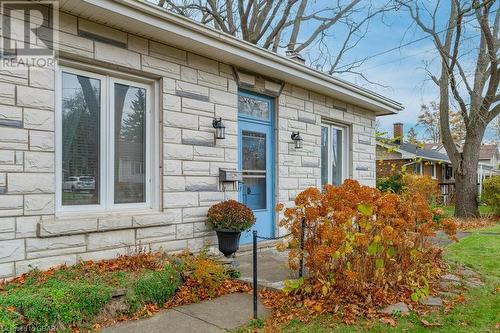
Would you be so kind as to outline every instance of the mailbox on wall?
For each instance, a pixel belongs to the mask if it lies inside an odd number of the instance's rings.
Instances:
[[[223,168],[219,169],[219,181],[222,182],[238,182],[242,181],[242,173],[243,172],[232,169],[221,169]]]

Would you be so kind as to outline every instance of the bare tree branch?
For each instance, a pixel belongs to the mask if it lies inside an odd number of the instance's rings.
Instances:
[[[438,30],[438,15],[442,10],[438,1],[433,11],[429,11],[425,6],[421,8],[422,0],[406,1],[400,0],[401,5],[408,10],[409,15],[420,29],[432,38],[436,50],[440,56],[441,71],[439,76],[430,73],[431,79],[438,85],[440,94],[439,107],[441,138],[455,170],[457,195],[457,216],[477,216],[478,212],[476,199],[477,193],[476,179],[480,145],[488,124],[500,114],[500,96],[498,88],[500,78],[498,53],[500,45],[499,36],[499,28],[500,16],[498,6],[499,2],[494,0],[452,0],[446,27],[442,36]],[[460,149],[457,148],[450,129],[450,103],[456,100],[465,129],[465,138]],[[479,30],[479,36],[464,37],[466,27],[472,25],[473,20],[479,26],[472,26],[472,30]],[[473,52],[463,41],[475,37],[477,52]],[[475,61],[470,61],[475,54]]]
[[[275,52],[306,53],[320,43],[322,52],[315,53],[313,66],[324,68],[329,73],[345,73],[352,69],[355,74],[365,79],[365,75],[359,75],[360,71],[356,69],[364,60],[339,68],[342,64],[345,54],[354,49],[365,36],[367,31],[368,23],[378,15],[394,8],[393,0],[388,0],[382,5],[372,0],[334,0],[330,2],[320,3],[308,0],[158,0],[158,5],[174,12],[213,26],[214,28]],[[342,33],[333,38],[332,33],[338,27]],[[372,2],[377,3],[377,7],[373,6]]]
[[[354,0],[346,6],[333,17],[328,21],[323,22],[310,36],[306,41],[300,44],[294,51],[299,52],[307,47],[317,38],[319,34],[328,29],[333,25],[356,5],[362,0]]]
[[[308,0],[302,0],[300,4],[299,8],[294,20],[292,21],[293,23],[293,27],[291,35],[289,40],[288,47],[288,51],[294,51],[298,36],[303,20],[304,13],[307,5]]]

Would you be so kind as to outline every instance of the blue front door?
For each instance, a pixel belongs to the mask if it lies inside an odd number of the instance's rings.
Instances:
[[[240,92],[238,110],[238,138],[239,168],[243,174],[243,182],[240,187],[239,200],[253,210],[257,220],[253,230],[257,230],[259,236],[270,237],[274,236],[274,154],[273,105],[271,98],[245,92]],[[251,230],[242,234],[241,243],[248,243],[252,240]]]

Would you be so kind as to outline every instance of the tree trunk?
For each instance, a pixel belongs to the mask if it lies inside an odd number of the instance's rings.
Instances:
[[[477,159],[475,164],[471,158],[464,159],[462,161],[462,168],[455,173],[455,216],[464,218],[471,217],[479,217],[478,202],[477,197],[478,197],[477,174]]]

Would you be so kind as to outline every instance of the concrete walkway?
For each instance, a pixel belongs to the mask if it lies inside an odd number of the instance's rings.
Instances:
[[[150,318],[134,321],[125,322],[102,330],[105,333],[138,333],[142,332],[153,333],[190,333],[194,332],[213,333],[226,332],[237,328],[246,324],[252,319],[253,313],[252,294],[236,293],[220,297],[213,300],[182,306],[167,310],[161,311]],[[259,302],[259,318],[266,318],[270,312]]]
[[[102,330],[105,333],[137,333],[141,332],[154,333],[163,333],[224,332],[235,329],[248,323],[253,318],[253,300],[251,294],[237,293],[220,297],[213,300],[173,308],[161,311],[150,318],[134,321],[124,322]],[[260,249],[258,255],[258,284],[262,287],[280,288],[283,280],[297,277],[295,272],[290,271],[287,267],[287,253],[282,253],[272,249]],[[233,261],[241,273],[241,280],[252,282],[252,252],[246,252],[238,255]],[[270,312],[259,302],[258,307],[258,318],[266,318]]]
[[[161,311],[150,318],[140,320],[121,323],[115,326],[103,329],[103,333],[137,333],[141,332],[158,333],[226,332],[247,324],[253,315],[253,303],[251,294],[238,293],[220,297],[213,300],[178,307]],[[263,287],[281,289],[284,280],[298,277],[297,272],[289,270],[287,266],[287,253],[269,249],[259,249],[258,258],[258,286]],[[233,260],[236,267],[241,273],[240,280],[252,282],[252,252],[244,252],[236,256]],[[444,246],[450,242],[447,236],[440,232],[432,241],[437,245]],[[259,312],[259,318],[266,318],[270,312],[259,302],[258,306]],[[458,238],[468,237],[468,233],[459,233]]]
[[[454,242],[454,241],[449,238],[443,231],[438,231],[435,236],[431,238],[432,243],[442,248]],[[459,240],[460,240],[466,237],[470,236],[471,233],[466,231],[458,231],[456,235]]]
[[[298,278],[298,272],[290,270],[288,267],[288,252],[280,252],[273,248],[259,250],[257,258],[257,266],[258,286],[261,287],[280,289],[283,287],[283,281],[285,280]],[[235,260],[237,267],[241,274],[240,280],[252,283],[253,279],[253,261],[252,252],[251,252],[236,256]]]

